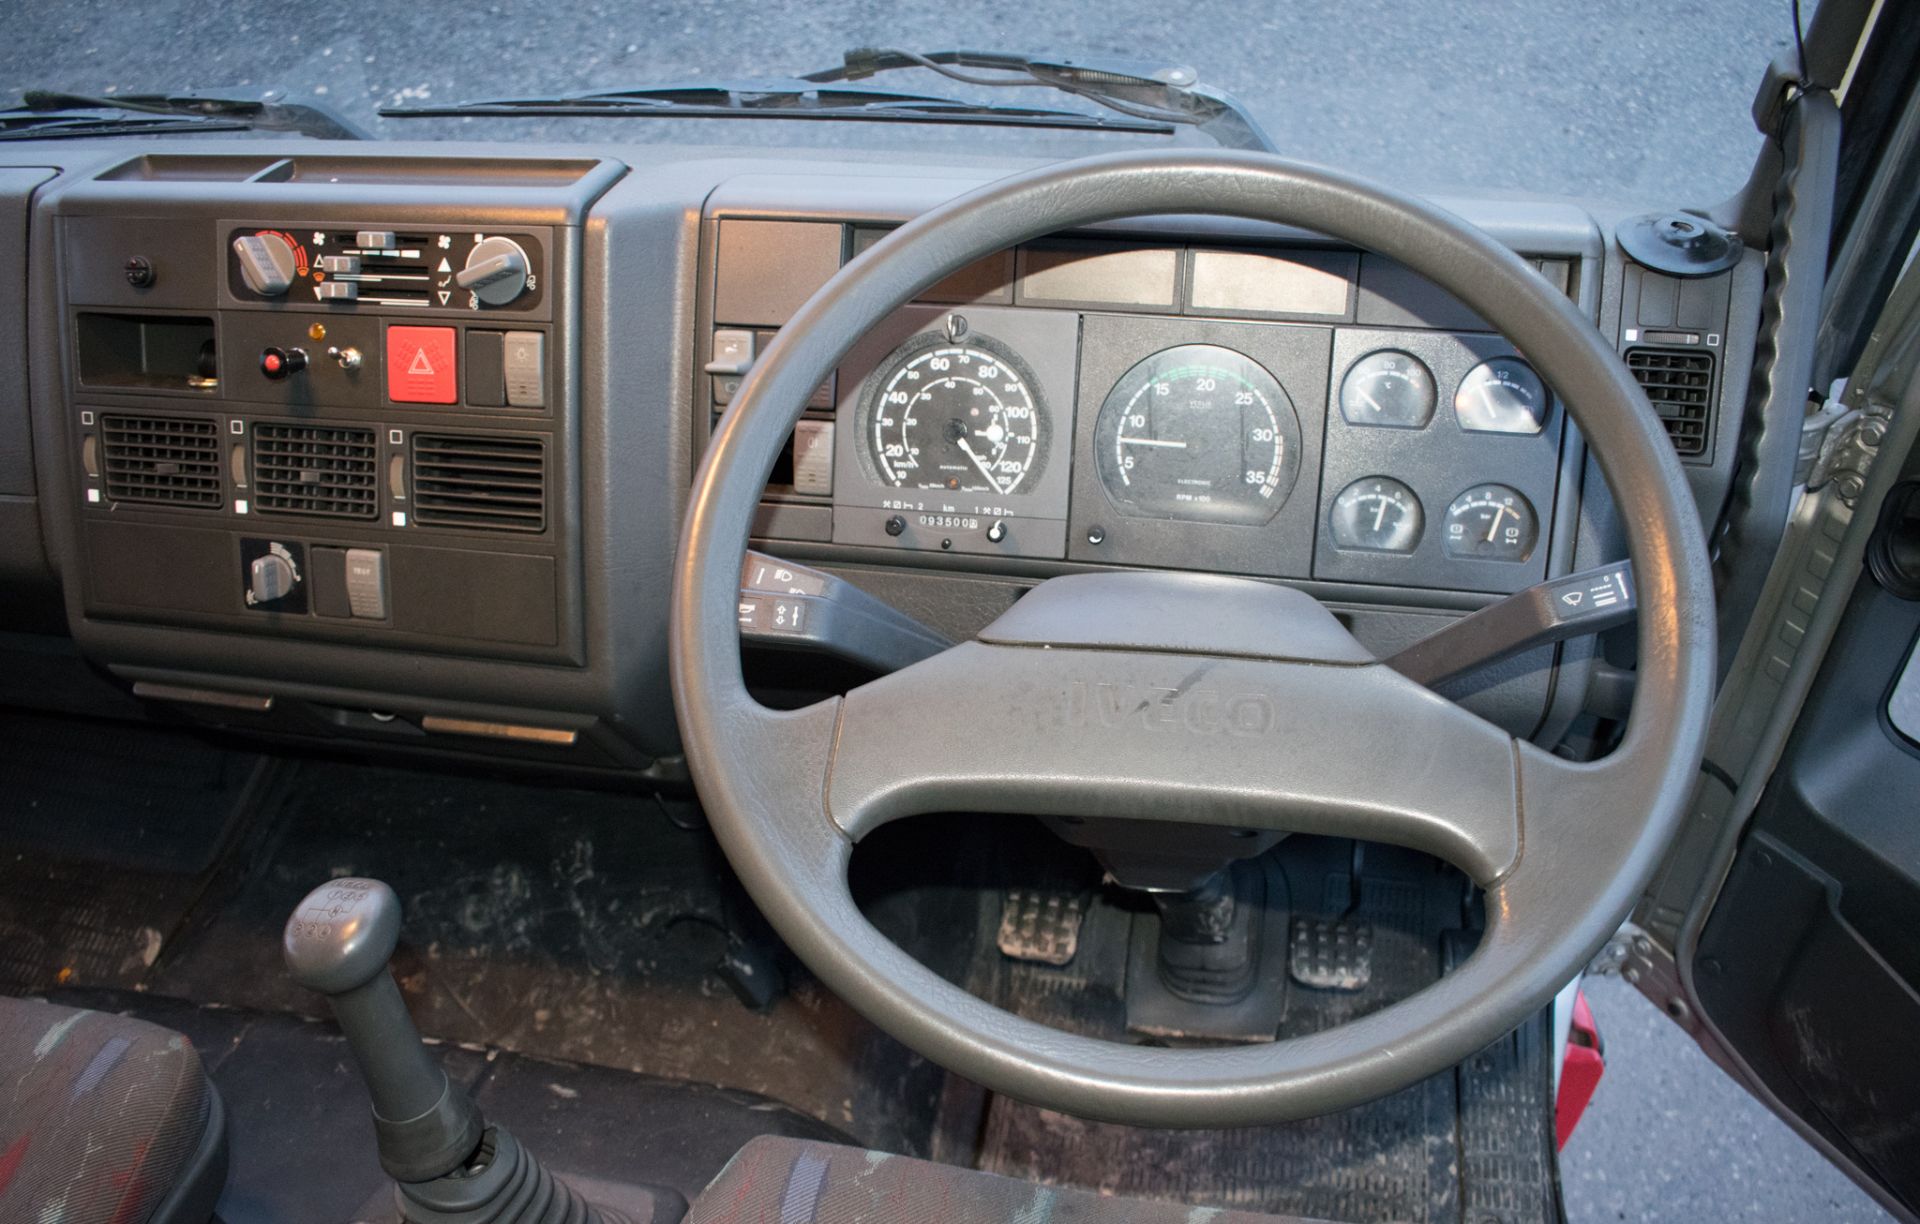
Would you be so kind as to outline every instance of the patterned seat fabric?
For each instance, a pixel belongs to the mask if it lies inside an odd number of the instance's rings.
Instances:
[[[199,1057],[185,1037],[139,1020],[34,1001],[0,997],[0,1220],[53,1220],[65,1224],[147,1224],[192,1162],[207,1132],[214,1101]]]
[[[1076,1190],[1055,1188],[910,1158],[787,1138],[761,1137],[745,1146],[694,1203],[685,1224],[1280,1224],[1282,1217],[1110,1198]]]

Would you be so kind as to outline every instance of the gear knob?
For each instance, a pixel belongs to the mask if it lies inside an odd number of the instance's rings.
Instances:
[[[378,880],[343,877],[313,890],[295,907],[283,934],[283,950],[289,971],[299,984],[327,996],[371,1096],[381,1164],[401,1182],[427,1182],[459,1168],[481,1143],[485,1122],[468,1095],[454,1087],[425,1047],[387,966],[397,945],[401,920],[400,904],[393,890]]]
[[[385,972],[398,943],[401,923],[400,901],[389,886],[377,880],[344,877],[315,889],[297,905],[284,931],[284,956],[293,979],[302,987],[330,996],[350,992]]]

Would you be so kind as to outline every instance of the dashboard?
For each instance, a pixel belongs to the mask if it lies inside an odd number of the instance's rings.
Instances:
[[[905,220],[1016,165],[905,167],[828,152],[265,142],[205,146],[42,143],[0,170],[0,237],[11,298],[0,343],[0,571],[15,599],[0,649],[44,659],[48,629],[72,642],[71,690],[254,732],[670,780],[680,776],[665,662],[667,582],[691,471],[744,378],[806,297]],[[1398,264],[1308,234],[1213,218],[1156,217],[1033,241],[952,274],[859,341],[812,397],[759,507],[754,547],[835,575],[953,639],[969,636],[1048,575],[1116,568],[1201,570],[1288,582],[1327,602],[1362,642],[1383,655],[1512,590],[1621,556],[1605,487],[1553,389],[1472,311]],[[1633,211],[1595,203],[1463,199],[1445,202],[1508,244],[1614,342],[1657,406],[1708,521],[1726,498],[1760,312],[1759,254],[1710,276],[1679,278],[1633,262],[1612,235]],[[1511,659],[1452,693],[1518,734],[1555,739],[1582,709],[1597,665],[1586,642]],[[767,693],[830,687],[824,659],[753,651],[748,672]],[[50,664],[0,682],[7,700],[46,701]]]

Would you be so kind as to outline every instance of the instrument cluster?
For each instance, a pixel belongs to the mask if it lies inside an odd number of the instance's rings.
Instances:
[[[1522,356],[1491,334],[1161,317],[991,306],[913,306],[867,337],[841,365],[833,458],[833,542],[965,554],[1019,556],[1485,592],[1515,591],[1544,577],[1548,525],[1559,471],[1561,415],[1552,392]]]

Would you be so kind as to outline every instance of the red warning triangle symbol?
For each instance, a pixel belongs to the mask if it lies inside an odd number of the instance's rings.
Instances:
[[[407,371],[409,375],[418,376],[432,376],[435,372],[433,367],[423,347],[418,349],[414,358]]]

